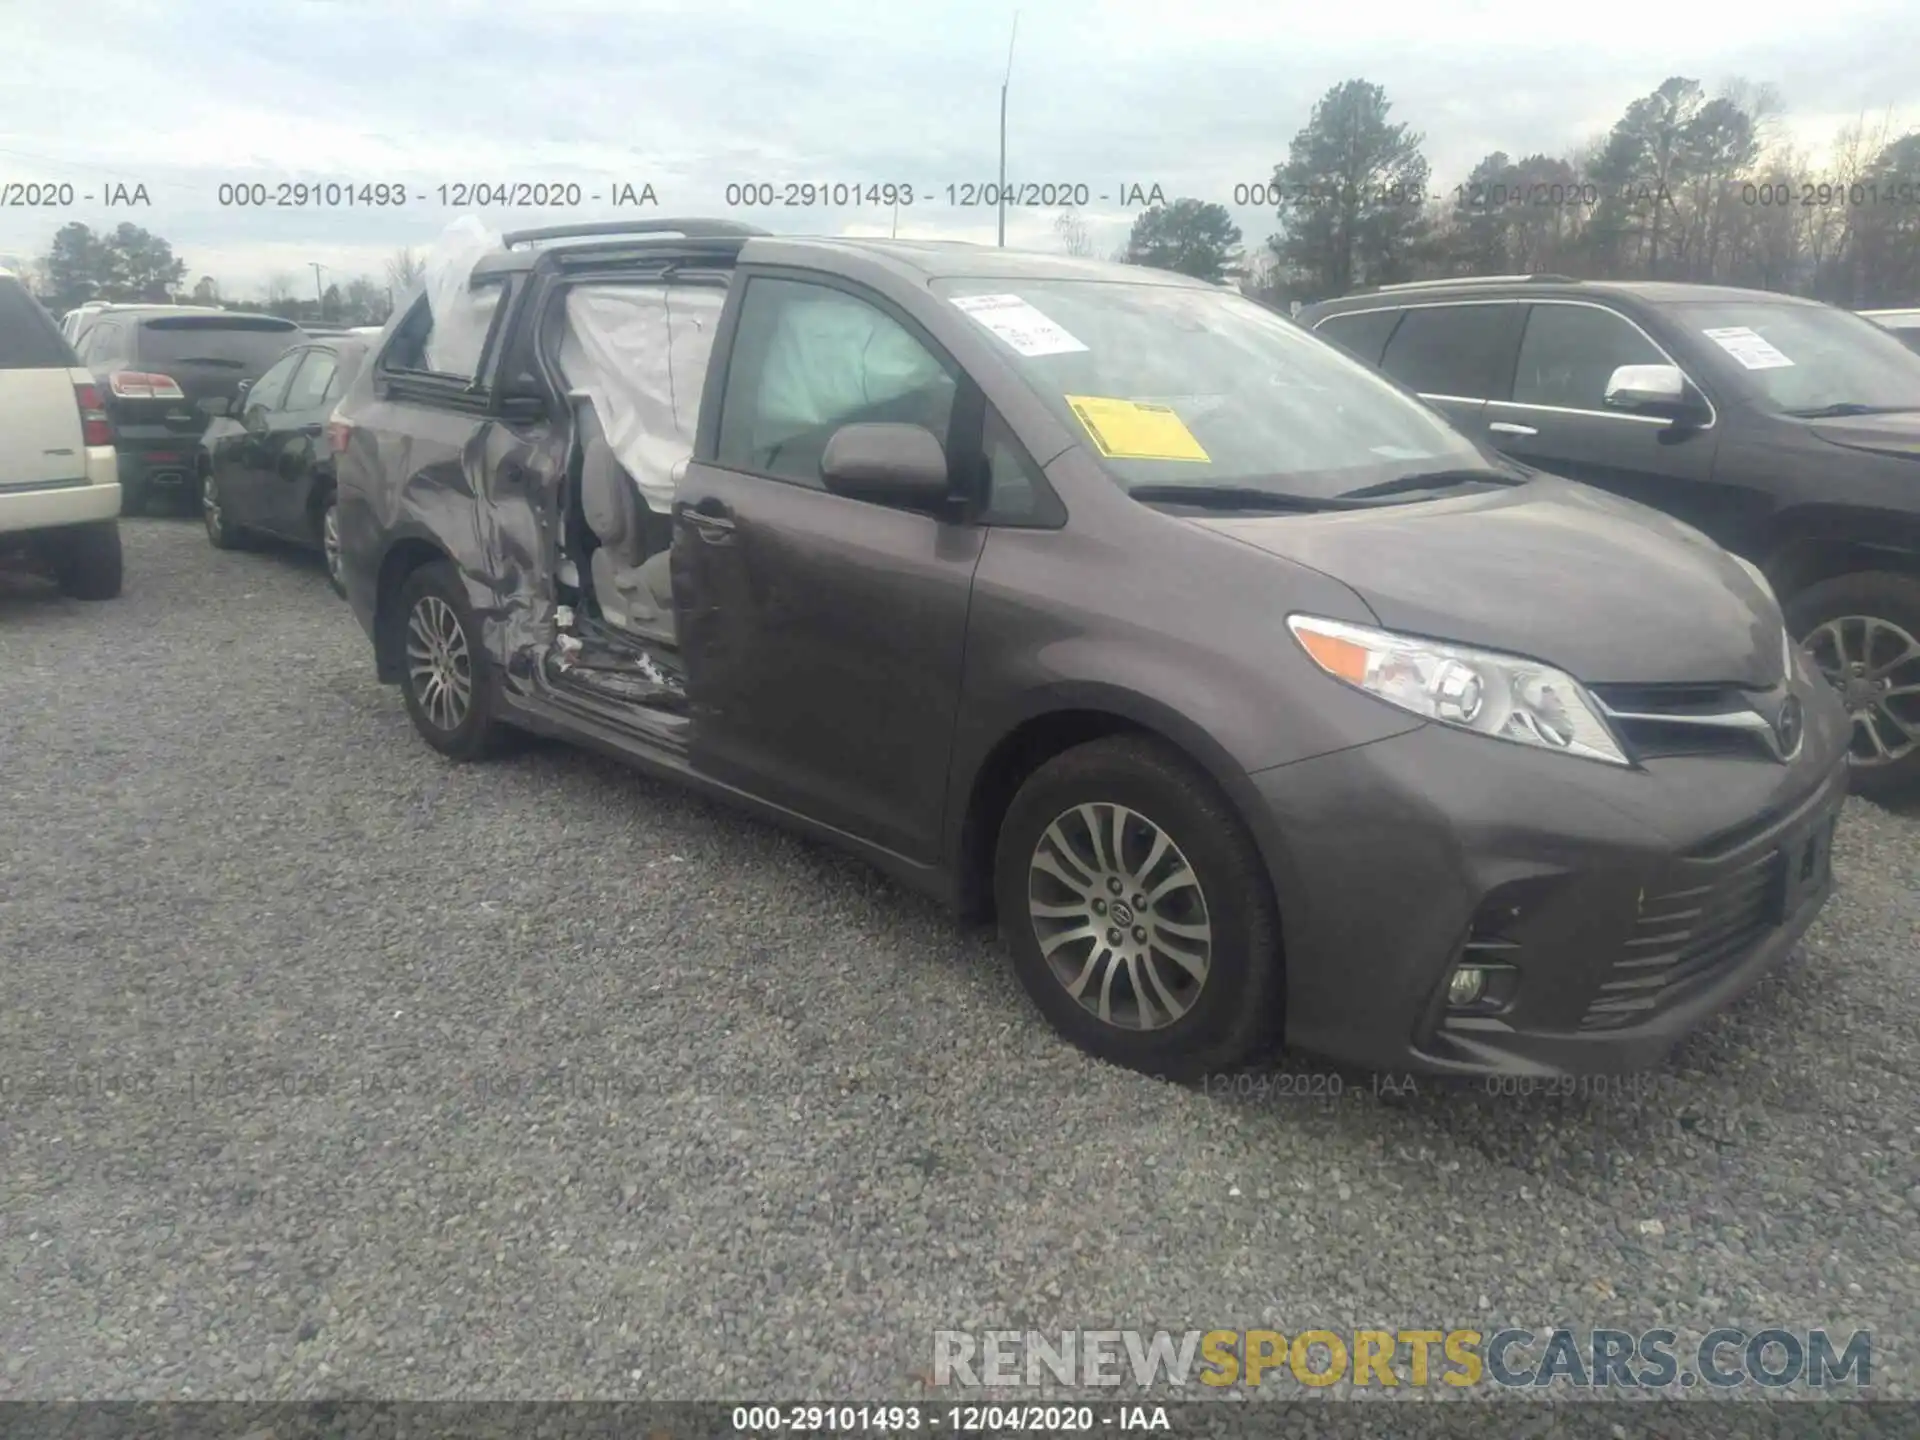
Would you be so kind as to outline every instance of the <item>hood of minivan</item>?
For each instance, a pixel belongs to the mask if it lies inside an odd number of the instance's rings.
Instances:
[[[1352,587],[1388,629],[1518,654],[1556,665],[1587,684],[1719,683],[1766,689],[1783,675],[1782,621],[1777,607],[1735,560],[1699,532],[1656,511],[1571,482],[1543,476],[1515,488],[1360,510],[1267,517],[1208,517],[1194,522],[1324,573]]]
[[[1838,446],[1880,454],[1920,459],[1920,409],[1901,413],[1839,417],[1807,422],[1809,430],[1820,439]]]

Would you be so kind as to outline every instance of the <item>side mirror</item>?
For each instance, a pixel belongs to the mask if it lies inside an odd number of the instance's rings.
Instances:
[[[1604,393],[1604,404],[1609,408],[1634,413],[1684,419],[1700,413],[1705,409],[1698,394],[1678,367],[1666,364],[1620,366],[1613,371]]]
[[[833,434],[822,457],[821,472],[826,488],[834,494],[918,508],[940,504],[950,497],[950,476],[948,459],[939,440],[923,426],[893,423],[868,423],[843,426]]]

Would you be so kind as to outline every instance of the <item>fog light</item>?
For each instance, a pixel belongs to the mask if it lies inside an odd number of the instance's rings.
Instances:
[[[1456,1007],[1472,1005],[1482,997],[1487,987],[1487,973],[1485,969],[1475,966],[1462,966],[1455,971],[1449,981],[1447,994],[1449,1004]]]

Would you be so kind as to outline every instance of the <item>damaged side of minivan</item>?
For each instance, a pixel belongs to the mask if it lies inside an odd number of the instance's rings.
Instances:
[[[419,406],[396,427],[367,416],[368,439],[383,450],[398,442],[416,454],[379,457],[380,469],[409,472],[388,503],[417,513],[370,516],[386,532],[445,550],[456,536],[471,534],[472,553],[454,557],[489,654],[466,662],[496,668],[507,690],[573,706],[676,750],[684,724],[685,693],[672,596],[673,496],[691,452],[714,340],[740,246],[755,230],[714,222],[711,235],[538,249],[529,244],[556,231],[494,237],[475,230],[468,244],[441,245],[422,291],[374,362],[375,405]],[[391,548],[374,601],[383,621],[376,638],[382,678],[398,681],[410,648],[432,650],[442,637],[405,634],[387,618],[409,614],[396,592],[425,555],[403,543]],[[450,393],[472,402],[448,413]],[[343,496],[342,527],[355,522]],[[574,236],[595,227],[561,227]]]

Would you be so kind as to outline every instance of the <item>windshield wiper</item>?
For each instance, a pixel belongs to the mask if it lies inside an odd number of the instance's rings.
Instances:
[[[1526,477],[1495,470],[1461,469],[1419,472],[1340,493],[1336,500],[1360,500],[1425,492],[1460,489],[1475,485],[1484,485],[1507,488],[1526,483]]]
[[[1786,414],[1800,418],[1836,418],[1841,417],[1901,413],[1920,409],[1920,405],[1910,406],[1888,406],[1843,401],[1822,406],[1786,410]]]
[[[1145,504],[1184,504],[1212,509],[1246,510],[1312,511],[1343,508],[1337,500],[1323,499],[1261,489],[1257,487],[1224,485],[1151,484],[1132,487],[1126,493],[1132,498]]]

